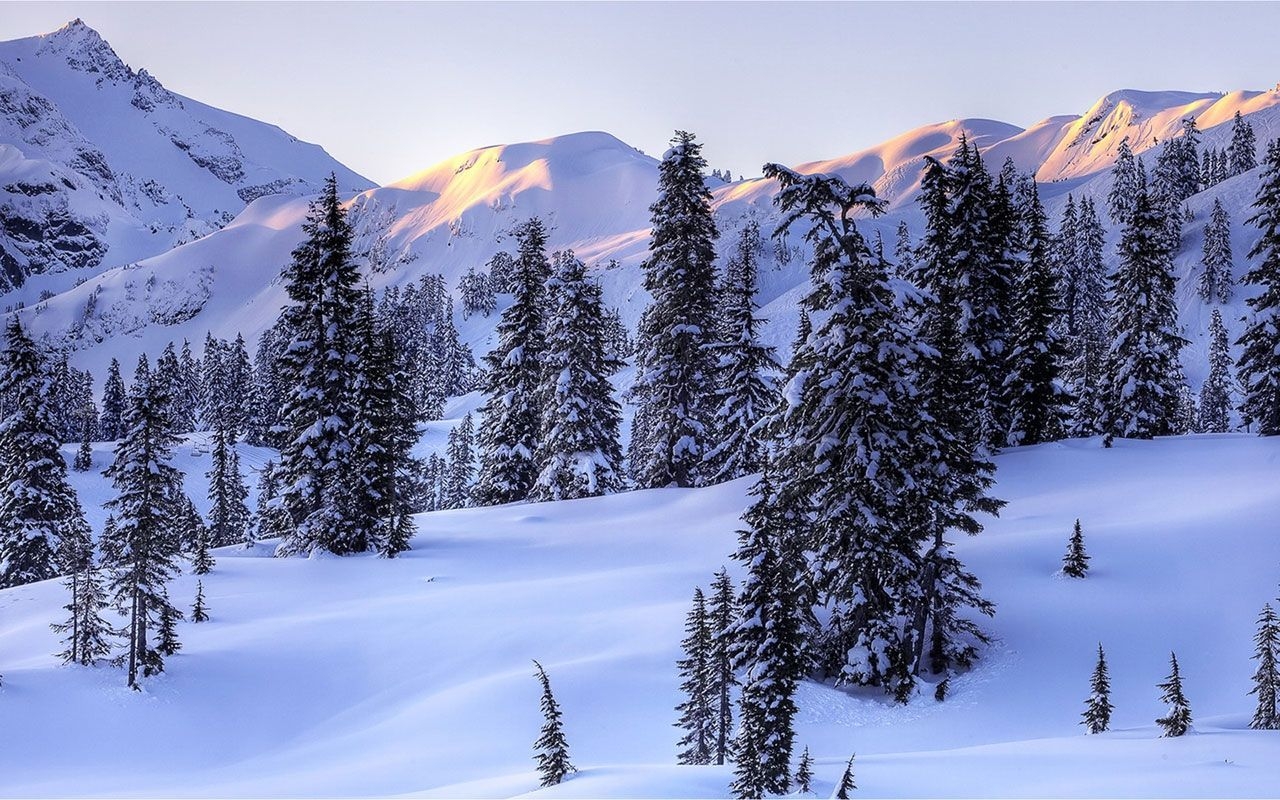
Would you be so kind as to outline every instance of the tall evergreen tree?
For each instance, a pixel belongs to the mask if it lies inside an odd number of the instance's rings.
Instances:
[[[644,265],[644,286],[653,300],[641,318],[636,359],[637,374],[630,395],[639,408],[632,429],[630,460],[635,483],[641,488],[702,485],[705,481],[703,461],[712,444],[713,394],[706,389],[714,383],[715,363],[710,346],[715,336],[715,242],[718,234],[711,207],[711,194],[703,179],[707,164],[700,145],[690,133],[678,130],[659,168],[658,200],[650,207],[653,225],[649,256]]]
[[[1254,130],[1251,123],[1242,118],[1241,113],[1237,110],[1233,119],[1232,138],[1227,150],[1227,154],[1229,161],[1229,171],[1231,175],[1237,175],[1257,167],[1256,139]]]
[[[1083,578],[1087,576],[1090,557],[1086,554],[1080,520],[1076,519],[1072,534],[1069,540],[1068,549],[1062,560],[1062,574],[1074,578]]]
[[[1113,183],[1108,198],[1108,210],[1112,222],[1119,226],[1126,226],[1130,224],[1134,208],[1134,203],[1140,188],[1143,184],[1141,163],[1135,158],[1126,135],[1119,144],[1116,157],[1111,173]]]
[[[138,689],[138,673],[152,675],[163,671],[162,643],[170,650],[173,643],[151,642],[150,625],[174,617],[165,585],[177,572],[178,538],[172,523],[180,511],[182,474],[169,461],[177,438],[172,429],[165,386],[153,380],[145,355],[139,361],[128,406],[123,419],[125,433],[116,446],[114,463],[105,471],[119,494],[106,505],[115,513],[115,527],[105,532],[102,542],[103,564],[110,577],[109,586],[117,607],[129,617],[125,630],[128,686]]]
[[[110,639],[115,633],[103,619],[100,613],[108,606],[101,578],[95,564],[92,533],[77,503],[75,508],[76,516],[63,522],[57,556],[59,570],[70,595],[69,603],[62,607],[70,613],[66,622],[50,625],[54,633],[65,633],[65,649],[58,654],[64,663],[90,665],[109,654],[111,649]]]
[[[1259,662],[1253,677],[1253,687],[1249,693],[1257,696],[1257,706],[1249,727],[1261,730],[1280,730],[1280,715],[1277,708],[1278,693],[1280,689],[1280,666],[1277,661],[1280,656],[1280,620],[1268,602],[1263,608],[1257,621],[1258,629],[1254,639],[1256,649],[1253,658]]]
[[[535,758],[543,787],[558,785],[570,773],[578,771],[570,762],[567,743],[564,733],[561,712],[552,692],[548,676],[540,663],[535,660],[536,676],[539,680],[542,688],[540,705],[544,720],[540,735],[535,744]]]
[[[1243,279],[1245,283],[1261,289],[1257,295],[1246,300],[1253,314],[1238,344],[1244,349],[1240,360],[1240,376],[1246,392],[1241,407],[1246,424],[1256,423],[1259,434],[1268,436],[1280,434],[1280,138],[1269,143],[1265,164],[1253,208],[1255,212],[1248,222],[1260,230],[1261,235],[1248,254],[1254,265]]]
[[[269,459],[260,470],[257,493],[257,502],[254,523],[251,528],[246,530],[245,546],[249,547],[255,544],[258,540],[284,537],[288,536],[293,527],[292,520],[284,506],[280,494],[281,488],[280,484],[279,465],[273,460]]]
[[[1072,399],[1068,433],[1074,436],[1090,436],[1101,432],[1102,396],[1106,375],[1107,274],[1103,259],[1104,231],[1092,200],[1086,199],[1081,204],[1070,247],[1074,291],[1069,312],[1068,341],[1069,359],[1062,373]],[[1065,219],[1063,237],[1067,234]]]
[[[484,358],[488,369],[484,390],[487,396],[481,410],[480,439],[480,470],[477,484],[472,495],[478,505],[495,505],[527,499],[538,475],[538,467],[535,457],[542,413],[539,390],[544,371],[543,356],[545,348],[545,288],[550,269],[546,255],[547,232],[541,220],[533,217],[516,230],[518,249],[513,303],[503,312],[497,328],[498,345]]]
[[[1091,678],[1091,690],[1081,722],[1090,734],[1097,734],[1109,730],[1111,716],[1113,709],[1110,699],[1110,681],[1104,652],[1101,644],[1099,644],[1097,662]]]
[[[621,410],[613,395],[608,376],[618,369],[604,350],[602,302],[599,287],[587,278],[585,265],[569,250],[553,256],[553,274],[548,284],[550,304],[541,395],[542,420],[536,455],[541,468],[530,495],[536,501],[571,499],[602,495],[620,490],[624,484],[619,433]]]
[[[219,419],[214,434],[214,443],[211,466],[207,474],[209,482],[208,498],[210,502],[209,537],[212,547],[222,547],[244,542],[250,520],[250,514],[246,503],[248,491],[240,471],[239,454],[226,427],[228,420]]]
[[[1162,690],[1161,701],[1170,705],[1170,710],[1166,716],[1156,720],[1165,737],[1177,737],[1185,735],[1190,729],[1192,721],[1191,709],[1184,693],[1179,667],[1175,654],[1171,652],[1171,673],[1167,679],[1157,686]]]
[[[1011,350],[1004,386],[1008,399],[1010,421],[1007,442],[1011,446],[1036,444],[1061,438],[1066,425],[1064,408],[1067,398],[1057,382],[1066,353],[1057,329],[1058,316],[1046,218],[1034,180],[1029,177],[1019,183],[1017,194],[1018,221],[1015,245],[1021,256],[1015,281],[1012,311]]]
[[[839,800],[849,800],[851,794],[857,787],[854,781],[853,766],[855,756],[851,755],[842,774],[842,776],[836,790],[835,797]]]
[[[1119,248],[1120,263],[1111,281],[1111,313],[1109,321],[1108,383],[1104,397],[1104,423],[1109,436],[1145,438],[1175,433],[1179,411],[1180,370],[1178,355],[1185,342],[1178,332],[1171,254],[1165,232],[1164,214],[1154,206],[1144,191],[1139,191]]]
[[[726,570],[722,569],[714,575],[708,618],[711,642],[708,658],[709,684],[714,717],[713,763],[723,765],[731,758],[733,729],[732,690],[738,683],[734,668],[736,642],[734,632],[739,612],[733,584]]]
[[[1200,391],[1198,416],[1199,430],[1208,433],[1222,433],[1231,430],[1232,395],[1235,379],[1227,332],[1220,312],[1216,307],[1212,313],[1210,329],[1209,371]]]
[[[695,587],[692,606],[686,618],[685,637],[681,644],[684,657],[676,663],[682,680],[680,689],[685,698],[675,709],[680,715],[676,725],[685,732],[678,744],[682,749],[678,756],[678,764],[702,765],[711,763],[715,728],[713,701],[711,694],[709,660],[712,638],[704,595],[700,587]]]
[[[756,316],[758,307],[755,301],[758,277],[757,252],[759,237],[759,225],[753,221],[744,226],[726,271],[724,284],[720,291],[722,320],[720,341],[710,345],[717,356],[717,388],[718,408],[715,415],[715,445],[706,454],[711,482],[722,482],[760,471],[764,462],[764,438],[758,428],[762,419],[777,403],[776,375],[780,369],[772,348],[759,342],[759,329],[764,321]]]
[[[83,514],[75,494],[67,480],[67,469],[51,419],[47,379],[39,352],[14,315],[7,326],[7,346],[0,355],[0,395],[9,398],[10,411],[0,423],[0,589],[55,577],[59,572],[57,555],[61,536],[83,525]]]
[[[474,430],[472,417],[469,413],[459,425],[450,430],[447,449],[447,458],[442,479],[440,507],[447,509],[464,508],[468,503],[468,497],[475,471],[473,446]]]
[[[338,198],[336,180],[331,174],[319,200],[313,203],[303,227],[305,239],[294,251],[284,276],[291,303],[281,315],[293,338],[280,361],[282,381],[287,389],[280,425],[283,442],[280,457],[281,499],[294,524],[275,551],[282,556],[310,553],[319,550],[340,554],[362,551],[368,546],[367,533],[353,517],[352,479],[355,456],[351,444],[356,405],[350,389],[358,363],[355,323],[359,305],[358,274],[351,252],[352,230]]]
[[[107,379],[104,385],[104,389],[101,415],[99,421],[99,434],[104,441],[114,441],[122,435],[122,417],[126,402],[126,388],[120,372],[119,362],[113,358],[110,363]]]
[[[1217,300],[1223,303],[1229,302],[1233,293],[1234,285],[1232,274],[1232,254],[1230,240],[1230,219],[1219,198],[1215,198],[1214,204],[1209,224],[1205,226],[1202,260],[1202,271],[1197,286],[1201,298],[1207,303]]]

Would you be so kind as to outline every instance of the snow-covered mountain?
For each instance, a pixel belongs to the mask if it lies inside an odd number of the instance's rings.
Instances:
[[[161,253],[223,227],[252,200],[271,194],[314,194],[327,174],[335,173],[344,191],[358,191],[374,184],[334,160],[321,147],[300,141],[276,127],[220,110],[171,92],[144,69],[136,71],[124,63],[98,33],[78,19],[51,34],[0,43],[0,288],[18,287],[30,275],[72,271],[74,277],[39,281],[41,290],[59,290],[99,268],[115,266]]]

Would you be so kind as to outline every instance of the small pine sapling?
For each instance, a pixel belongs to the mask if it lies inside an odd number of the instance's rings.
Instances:
[[[857,787],[854,781],[853,766],[855,755],[850,757],[843,773],[835,795],[838,800],[849,800],[852,791],[856,790]]]
[[[807,745],[803,751],[795,775],[795,779],[797,788],[800,793],[807,794],[811,792],[811,787],[813,775],[812,767],[813,763]]]
[[[571,763],[561,720],[562,714],[553,695],[548,676],[540,663],[534,659],[535,669],[542,688],[542,696],[540,705],[544,718],[540,736],[535,743],[535,758],[543,787],[558,785],[567,774],[578,771]]]
[[[1089,734],[1098,734],[1108,730],[1113,707],[1109,700],[1110,684],[1108,670],[1102,645],[1098,645],[1098,659],[1091,680],[1091,692],[1086,702],[1086,707],[1081,724],[1086,726]]]
[[[1156,721],[1163,731],[1163,737],[1177,737],[1185,735],[1191,728],[1192,712],[1183,690],[1179,667],[1175,654],[1171,652],[1171,673],[1167,679],[1157,686],[1162,690],[1161,701],[1170,704],[1169,713]]]
[[[192,610],[192,622],[199,623],[208,621],[209,617],[203,591],[202,581],[197,581],[197,591],[194,604]]]
[[[1073,532],[1069,540],[1068,548],[1062,562],[1062,574],[1074,578],[1085,578],[1088,572],[1088,563],[1090,559],[1085,550],[1080,519],[1075,520]]]
[[[1277,667],[1277,657],[1280,652],[1280,620],[1268,602],[1263,608],[1258,620],[1258,631],[1254,639],[1256,648],[1253,658],[1259,662],[1253,678],[1253,687],[1249,693],[1257,696],[1257,707],[1249,727],[1261,730],[1280,730],[1280,717],[1277,713],[1277,694],[1280,689],[1280,671]]]

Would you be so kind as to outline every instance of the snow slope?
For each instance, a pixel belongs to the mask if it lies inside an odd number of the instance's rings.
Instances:
[[[648,208],[656,193],[658,161],[604,132],[583,132],[530,143],[484,147],[445,160],[400,182],[356,194],[348,203],[367,242],[380,218],[395,217],[389,233],[392,249],[416,258],[396,268],[367,274],[374,289],[414,281],[424,271],[441,272],[452,282],[511,245],[508,231],[534,214],[550,222],[552,249],[571,248],[595,268],[607,299],[633,328],[647,302],[639,267],[648,250]],[[154,257],[104,272],[22,312],[32,329],[57,345],[76,348],[78,365],[99,371],[109,356],[131,365],[141,351],[155,351],[167,340],[201,342],[207,330],[227,338],[242,333],[251,341],[274,320],[285,298],[277,276],[300,237],[307,199],[276,196],[255,201],[223,230]],[[880,219],[861,221],[867,234],[883,236],[891,254],[899,221],[918,237],[923,227],[915,202],[924,156],[949,157],[963,134],[981,145],[993,171],[1008,157],[1024,170],[1036,170],[1054,226],[1068,195],[1093,197],[1104,207],[1115,150],[1126,135],[1150,168],[1156,154],[1155,142],[1181,130],[1181,119],[1194,115],[1204,130],[1204,147],[1225,147],[1235,110],[1246,114],[1256,130],[1260,149],[1280,132],[1280,92],[1235,92],[1223,95],[1125,90],[1102,97],[1086,114],[1050,118],[1027,129],[989,120],[957,120],[924,127],[851,155],[799,165],[801,170],[837,173],[851,181],[872,183],[890,202],[890,212]],[[1194,295],[1203,228],[1214,198],[1221,197],[1232,218],[1237,276],[1245,271],[1244,255],[1257,233],[1244,225],[1259,177],[1256,171],[1217,185],[1188,202],[1193,213],[1177,261],[1182,322],[1191,345],[1183,359],[1194,388],[1204,376],[1209,308]],[[760,299],[769,321],[762,336],[786,355],[807,281],[805,245],[795,236],[764,243]],[[708,177],[721,230],[721,253],[728,253],[738,232],[749,219],[758,221],[767,240],[776,225],[773,181],[750,179],[728,183]],[[496,316],[457,320],[460,332],[479,354],[489,349]],[[1223,309],[1232,335],[1240,333],[1246,292]],[[1107,254],[1111,258],[1120,232],[1110,229]]]
[[[377,796],[715,797],[726,795],[729,768],[674,766],[678,644],[691,590],[728,560],[750,479],[700,490],[654,490],[581,501],[432,513],[421,516],[413,550],[400,558],[276,559],[225,549],[204,584],[213,620],[180,627],[184,648],[141,695],[126,690],[121,669],[59,667],[48,623],[59,616],[65,590],[50,582],[0,592],[1,752],[4,796]],[[1277,591],[1280,540],[1274,536],[1280,489],[1270,477],[1280,462],[1280,440],[1227,435],[1119,443],[1108,451],[1092,439],[1013,450],[1000,456],[997,493],[1010,504],[984,534],[957,544],[999,609],[988,626],[998,640],[974,671],[953,681],[951,698],[939,705],[929,693],[900,708],[879,697],[806,682],[799,692],[798,742],[818,757],[816,796],[829,796],[848,755],[856,750],[859,794],[875,797],[1273,796],[1280,776],[1280,733],[1249,731],[1252,620]],[[561,787],[537,792],[530,753],[540,722],[532,658],[545,664],[562,706],[577,774]],[[1195,734],[1175,741],[1157,738],[1158,692],[1170,650],[1177,650],[1195,717]],[[1111,662],[1115,732],[1089,738],[1077,724],[1099,640]],[[1081,517],[1094,571],[1082,582],[1055,576],[1073,519]],[[106,488],[95,474],[75,474],[77,488],[88,507],[105,500]],[[209,463],[201,442],[182,448],[178,466],[200,475]],[[196,579],[178,578],[172,594],[189,604]],[[259,466],[267,451],[245,450],[246,463]],[[188,491],[202,497],[201,478]]]
[[[214,231],[232,219],[251,200],[270,194],[314,194],[331,171],[345,192],[366,188],[373,183],[336,162],[320,147],[297,140],[279,128],[209,106],[169,91],[144,69],[134,72],[95,31],[77,19],[54,33],[0,43],[0,255],[0,287],[17,286],[27,275],[75,270],[76,277],[160,253]],[[66,289],[74,278],[45,278],[16,298],[36,297],[35,291]]]

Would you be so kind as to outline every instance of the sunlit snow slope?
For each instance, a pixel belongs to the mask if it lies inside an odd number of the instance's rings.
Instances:
[[[142,695],[129,692],[121,669],[59,667],[49,623],[60,616],[65,590],[52,582],[0,592],[2,794],[10,796],[344,796],[348,795],[515,796],[537,789],[530,748],[541,721],[531,658],[546,665],[563,709],[577,776],[541,797],[712,797],[726,795],[729,768],[675,766],[678,643],[691,590],[729,560],[750,479],[708,489],[644,491],[584,501],[423,514],[412,551],[400,558],[274,559],[224,549],[204,583],[213,621],[180,626],[184,648]],[[1273,796],[1280,777],[1280,733],[1248,731],[1253,620],[1280,580],[1280,487],[1271,479],[1280,461],[1280,441],[1232,435],[1128,442],[1106,451],[1094,439],[1012,450],[999,457],[998,495],[1010,504],[984,534],[957,544],[999,609],[989,628],[998,640],[973,672],[954,680],[950,699],[939,705],[928,693],[899,708],[877,694],[855,694],[808,682],[800,688],[798,742],[818,757],[816,795],[828,797],[848,755],[856,750],[858,791],[865,796],[1054,797],[1081,796]],[[1153,720],[1164,712],[1155,684],[1167,675],[1169,650],[1178,651],[1197,733],[1180,740],[1160,739]],[[1114,733],[1089,738],[1078,724],[1097,643],[1106,647],[1113,675]],[[1081,518],[1093,569],[1085,581],[1055,576],[1072,522]],[[101,478],[73,475],[87,507],[105,499]],[[195,476],[208,466],[188,445],[177,463]],[[171,587],[175,598],[189,604],[196,580],[188,574]],[[258,466],[268,452],[249,449],[245,462]]]

